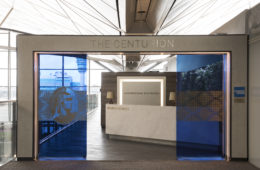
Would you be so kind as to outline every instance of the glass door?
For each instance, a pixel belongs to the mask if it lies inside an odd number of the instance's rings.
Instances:
[[[86,55],[76,54],[38,54],[38,144],[38,157],[40,160],[49,159],[86,159],[86,153],[87,145],[86,141],[87,133],[87,123],[86,119],[87,115],[87,87],[86,83],[87,69],[87,60]]]
[[[224,159],[225,151],[225,110],[225,80],[224,71],[225,61],[224,63],[225,55],[220,55],[210,54],[208,55],[178,55],[177,58],[177,158],[180,160],[220,160]]]

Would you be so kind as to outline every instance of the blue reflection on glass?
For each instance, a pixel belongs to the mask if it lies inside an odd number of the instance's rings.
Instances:
[[[70,159],[77,160],[86,159],[86,133],[87,93],[86,81],[87,62],[86,55],[55,55],[57,54],[49,55],[42,54],[39,56],[40,66],[39,95],[38,100],[39,104],[38,108],[39,120],[39,156],[40,160],[53,160],[57,159],[59,160]]]
[[[222,136],[223,131],[222,127],[223,105],[223,55],[178,55],[177,58],[177,128],[177,158],[180,160],[222,160],[223,156]]]
[[[178,160],[183,161],[189,160],[190,161],[206,161],[219,160],[220,161],[225,159],[222,157],[185,157],[181,158],[183,157],[178,157]]]
[[[62,60],[63,56],[61,55],[56,55],[44,54],[39,55],[42,56],[39,59],[39,68],[42,69],[62,69]],[[47,58],[49,59],[46,59]]]

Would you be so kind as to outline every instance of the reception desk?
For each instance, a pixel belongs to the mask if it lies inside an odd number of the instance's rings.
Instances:
[[[176,106],[162,106],[140,105],[126,105],[106,104],[106,134],[114,136],[118,136],[143,139],[146,139],[176,142]]]

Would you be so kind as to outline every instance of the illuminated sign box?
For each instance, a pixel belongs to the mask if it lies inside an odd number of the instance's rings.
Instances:
[[[117,91],[118,99],[118,104],[122,105],[122,104],[143,105],[154,105],[165,106],[165,92],[166,78],[164,77],[147,77],[143,76],[135,77],[119,77],[121,76],[117,77],[117,85],[118,93]]]

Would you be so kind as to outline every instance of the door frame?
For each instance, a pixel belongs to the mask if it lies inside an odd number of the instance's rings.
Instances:
[[[223,55],[227,55],[226,60],[228,68],[227,67],[226,82],[226,102],[225,104],[226,106],[222,120],[223,125],[222,129],[224,130],[222,136],[222,141],[223,147],[222,145],[225,154],[225,158],[226,160],[230,160],[230,125],[230,101],[231,99],[229,94],[230,90],[230,63],[231,57],[230,52],[176,52],[178,53],[172,52],[164,52],[165,55],[169,54],[170,55],[203,55],[210,54]],[[87,54],[96,55],[94,54],[102,55],[104,52],[100,52],[102,51],[87,53],[89,52],[55,52],[57,51],[52,52],[48,51],[50,52],[34,52],[34,160],[38,160],[39,158],[39,137],[38,130],[39,126],[38,111],[38,107],[39,79],[39,55],[42,54]],[[107,54],[113,55],[123,53],[121,52],[106,52],[104,53]],[[160,55],[160,53],[153,52],[155,53],[148,53],[151,54],[156,55]],[[224,72],[224,67],[223,69],[223,74]],[[177,127],[176,130],[177,132]]]

